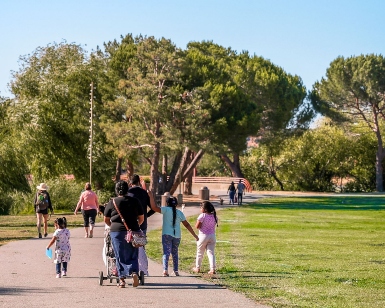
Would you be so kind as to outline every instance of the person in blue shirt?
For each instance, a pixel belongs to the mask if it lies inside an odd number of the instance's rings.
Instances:
[[[170,254],[171,254],[173,261],[173,270],[175,276],[179,276],[178,269],[178,248],[180,244],[181,240],[181,232],[180,223],[182,223],[186,228],[193,236],[198,242],[199,238],[190,225],[182,211],[176,209],[178,203],[176,198],[172,196],[168,198],[167,202],[167,206],[159,207],[155,204],[154,195],[150,192],[148,192],[150,199],[151,208],[156,212],[163,214],[162,235],[163,256],[162,260],[163,266],[163,276],[165,277],[169,276],[168,269],[168,265]]]

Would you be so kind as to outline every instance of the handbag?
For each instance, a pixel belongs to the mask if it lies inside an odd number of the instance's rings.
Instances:
[[[136,248],[144,246],[147,244],[147,237],[145,233],[142,230],[138,231],[133,231],[130,229],[128,227],[120,211],[116,205],[114,198],[113,201],[114,206],[118,213],[124,225],[127,230],[127,235],[126,233],[125,239],[127,242],[132,244],[132,246]]]

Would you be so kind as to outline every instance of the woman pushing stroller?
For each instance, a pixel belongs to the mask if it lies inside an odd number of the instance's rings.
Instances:
[[[136,288],[139,284],[139,278],[138,273],[139,269],[138,260],[138,248],[133,247],[130,242],[128,244],[125,238],[127,231],[124,222],[127,224],[128,228],[134,231],[139,231],[144,218],[143,209],[138,199],[127,195],[129,187],[127,182],[123,181],[119,181],[115,186],[115,190],[118,197],[110,200],[105,209],[104,214],[104,221],[110,228],[110,232],[111,240],[116,259],[116,263],[119,279],[118,287],[124,288],[126,284],[125,279],[129,276],[131,276],[133,280],[132,286]]]

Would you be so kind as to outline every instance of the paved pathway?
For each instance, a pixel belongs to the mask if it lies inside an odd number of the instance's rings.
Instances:
[[[38,307],[107,307],[228,307],[240,307],[244,308],[253,307],[261,308],[266,306],[256,304],[242,295],[198,278],[190,273],[180,272],[181,276],[161,277],[162,265],[149,260],[149,272],[151,276],[145,278],[145,285],[133,288],[128,285],[125,290],[117,288],[115,284],[105,280],[103,286],[98,285],[98,274],[101,270],[105,272],[105,268],[102,258],[102,254],[104,226],[100,223],[96,226],[94,238],[84,238],[83,228],[71,229],[71,236],[72,255],[68,270],[68,276],[60,279],[55,279],[55,267],[51,260],[45,256],[45,248],[52,234],[42,239],[34,239],[12,242],[0,247],[0,307],[10,307],[14,308],[25,307],[31,308]],[[149,218],[149,230],[161,227],[161,215],[156,214]],[[186,206],[184,211],[187,216],[198,214],[200,211],[198,206]],[[251,201],[259,196],[248,194],[247,201]]]

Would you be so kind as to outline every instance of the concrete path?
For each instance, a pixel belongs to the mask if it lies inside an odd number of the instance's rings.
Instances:
[[[150,276],[145,278],[145,284],[134,289],[129,285],[124,289],[117,288],[115,282],[111,283],[105,280],[103,286],[100,286],[98,276],[100,271],[106,272],[102,257],[102,250],[104,238],[104,225],[100,223],[96,226],[94,238],[84,238],[84,228],[71,229],[71,237],[72,255],[68,270],[68,276],[59,279],[55,279],[55,266],[52,261],[45,256],[45,248],[52,234],[42,239],[34,239],[12,242],[0,247],[0,307],[11,307],[15,308],[24,307],[32,308],[37,307],[107,307],[197,307],[256,307],[260,308],[268,306],[256,304],[242,295],[198,278],[190,273],[180,272],[181,276],[162,277],[162,265],[149,259],[149,270]],[[149,218],[149,230],[160,227],[162,217],[159,213]],[[200,213],[199,206],[186,206],[184,212],[186,216],[194,215]],[[248,193],[245,202],[249,202],[261,196]],[[222,193],[223,199],[228,203],[226,195]],[[211,200],[219,207],[215,200]]]

